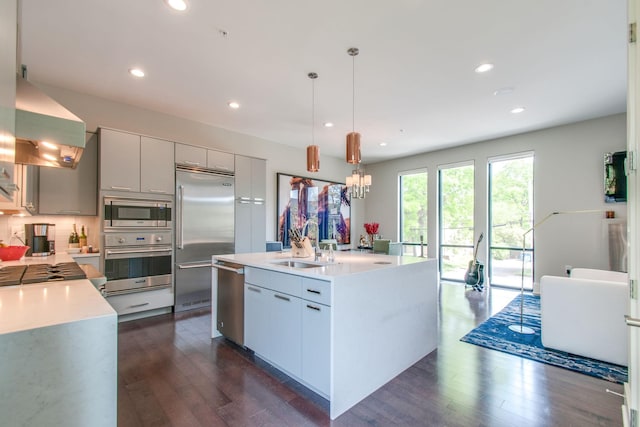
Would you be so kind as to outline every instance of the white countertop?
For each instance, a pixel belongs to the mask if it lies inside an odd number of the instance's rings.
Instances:
[[[41,264],[55,264],[65,262],[74,262],[74,260],[70,255],[65,252],[59,252],[54,255],[47,256],[29,257],[23,257],[19,260],[15,261],[4,261],[0,262],[0,269],[4,266],[18,265]]]
[[[235,263],[247,266],[272,270],[308,277],[329,280],[334,277],[362,273],[382,269],[394,268],[399,266],[428,261],[428,258],[405,256],[394,256],[353,251],[336,251],[334,263],[328,263],[325,258],[316,262],[313,256],[304,258],[292,258],[291,253],[287,252],[268,252],[236,254],[213,255],[213,261],[217,260]],[[316,264],[321,264],[316,268],[300,268],[277,265],[277,261],[291,260]]]
[[[79,321],[104,316],[117,316],[116,312],[88,279],[81,280],[59,281],[0,287],[0,335],[59,324]],[[52,256],[42,257],[25,257],[17,261],[4,261],[0,266],[38,264],[55,264],[63,262],[73,262],[71,256],[65,253],[60,253]]]

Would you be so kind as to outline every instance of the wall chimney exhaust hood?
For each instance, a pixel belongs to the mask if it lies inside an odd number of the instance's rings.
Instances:
[[[15,163],[52,167],[75,168],[81,157],[85,144],[85,123],[76,116],[18,74],[16,90],[16,123],[15,130],[16,142]]]

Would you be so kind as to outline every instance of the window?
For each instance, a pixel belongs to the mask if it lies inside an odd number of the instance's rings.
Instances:
[[[403,242],[404,253],[408,255],[421,255],[420,250],[421,241],[426,246],[427,238],[427,180],[428,176],[426,171],[414,171],[402,174],[399,176],[400,192],[400,241]]]
[[[473,258],[474,238],[474,164],[460,166],[444,167],[439,170],[439,250],[440,274],[441,278],[446,280],[463,281],[469,262]]]
[[[520,288],[522,284],[522,271],[524,265],[524,289],[532,289],[533,277],[532,267],[534,250],[532,233],[528,234],[523,253],[523,234],[533,226],[533,167],[534,159],[533,154],[528,153],[518,156],[513,156],[489,161],[489,224],[490,228],[488,265],[492,285]]]

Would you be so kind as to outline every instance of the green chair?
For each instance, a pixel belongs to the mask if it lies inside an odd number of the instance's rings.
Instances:
[[[335,239],[322,239],[319,244],[319,248],[322,250],[328,250],[332,245],[334,250],[337,250],[337,240]]]
[[[373,245],[373,253],[389,254],[390,239],[380,239],[378,240],[374,240]]]

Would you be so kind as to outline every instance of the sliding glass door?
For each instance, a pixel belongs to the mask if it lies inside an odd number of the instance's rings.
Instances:
[[[439,168],[439,262],[440,276],[443,280],[464,281],[464,276],[469,263],[473,256],[474,243],[474,164],[467,164]]]

